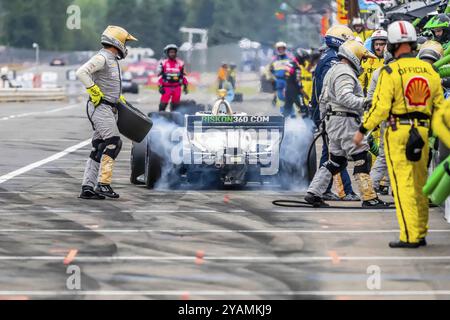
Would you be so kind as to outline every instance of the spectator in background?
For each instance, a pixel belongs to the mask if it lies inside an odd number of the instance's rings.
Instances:
[[[224,88],[224,85],[225,83],[228,79],[228,74],[229,72],[228,67],[228,63],[224,62],[223,61],[222,65],[219,70],[218,73],[219,90]]]
[[[374,31],[372,30],[368,30],[365,25],[362,19],[358,17],[352,20],[352,28],[354,32],[354,37],[359,37],[362,41],[364,43],[371,37]]]
[[[228,71],[228,81],[229,81],[231,85],[234,90],[236,89],[237,77],[237,67],[236,63],[230,63]]]

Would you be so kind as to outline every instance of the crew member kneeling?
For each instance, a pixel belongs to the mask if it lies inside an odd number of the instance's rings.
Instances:
[[[111,186],[115,161],[121,151],[122,143],[117,124],[118,117],[116,105],[119,101],[126,102],[121,92],[121,73],[118,61],[125,58],[127,54],[126,41],[138,41],[124,29],[116,26],[109,26],[104,32],[101,39],[103,49],[89,61],[77,71],[77,76],[87,89],[90,97],[87,107],[88,116],[94,130],[91,154],[86,166],[80,198],[85,199],[103,200],[107,197],[116,199],[120,196],[115,193]]]

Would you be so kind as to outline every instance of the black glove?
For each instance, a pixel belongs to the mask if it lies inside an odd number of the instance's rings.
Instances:
[[[184,88],[184,94],[187,95],[189,94],[189,90],[187,85],[185,85]]]
[[[160,86],[159,89],[159,93],[162,95],[164,95],[166,92],[163,86]]]
[[[363,109],[364,107],[364,111],[369,111],[371,109],[373,101],[371,100],[367,100],[364,102]]]
[[[450,78],[443,78],[442,81],[442,86],[447,89],[450,88]]]

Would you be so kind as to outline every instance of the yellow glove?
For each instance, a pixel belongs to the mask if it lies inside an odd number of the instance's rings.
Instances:
[[[122,94],[119,99],[120,102],[126,105],[127,103],[127,102],[124,96]]]
[[[100,88],[96,85],[93,86],[87,89],[88,94],[90,95],[90,99],[96,108],[99,105],[104,97],[104,95]]]

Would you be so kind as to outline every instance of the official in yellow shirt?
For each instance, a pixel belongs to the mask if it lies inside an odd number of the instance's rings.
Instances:
[[[390,176],[392,183],[400,230],[400,241],[390,243],[390,248],[418,248],[426,245],[426,237],[428,233],[429,209],[429,201],[422,191],[427,181],[427,169],[429,154],[428,138],[431,130],[431,119],[434,113],[447,106],[444,96],[440,77],[430,64],[415,57],[411,54],[417,46],[417,34],[413,25],[405,21],[396,21],[388,27],[388,49],[397,60],[384,68],[381,73],[375,93],[372,107],[369,112],[354,139],[355,144],[359,145],[367,133],[375,128],[383,121],[388,120],[389,125],[385,133],[385,148]],[[415,137],[413,127],[418,133]]]
[[[354,18],[352,22],[352,26],[354,33],[355,38],[360,38],[363,42],[364,43],[371,37],[374,32],[373,30],[368,30],[365,25],[362,19],[360,18]]]
[[[313,89],[313,75],[311,69],[312,66],[310,62],[307,62],[305,66],[301,65],[301,80],[303,88],[304,91],[306,95],[304,98],[306,105],[309,105],[311,100]]]

